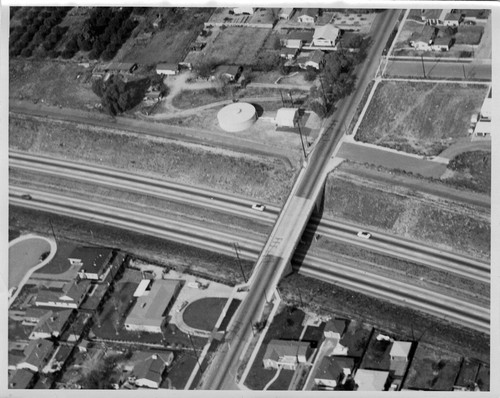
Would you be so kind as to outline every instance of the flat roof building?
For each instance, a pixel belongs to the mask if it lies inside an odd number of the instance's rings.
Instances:
[[[182,285],[180,280],[155,280],[148,295],[144,295],[138,298],[132,310],[126,319],[125,324],[125,328],[130,331],[143,331],[157,333],[161,333],[161,329],[165,320],[165,316],[171,307]]]

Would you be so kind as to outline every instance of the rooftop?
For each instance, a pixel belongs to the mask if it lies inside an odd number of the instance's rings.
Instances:
[[[126,320],[126,323],[141,324],[145,324],[155,326],[160,326],[163,321],[164,312],[172,299],[177,289],[181,282],[178,280],[155,280],[148,295],[139,297],[132,310]]]
[[[111,258],[113,254],[113,250],[109,248],[91,247],[79,247],[72,252],[68,257],[72,263],[80,262],[82,265],[80,271],[87,273],[95,273],[99,274],[103,272],[106,266]]]
[[[340,30],[333,25],[331,24],[325,24],[327,25],[320,26],[315,28],[314,34],[314,38],[315,40],[320,39],[335,41],[338,36]]]
[[[392,357],[396,356],[397,357],[403,357],[407,358],[411,349],[412,345],[412,342],[394,341],[391,348],[390,352],[390,356]]]
[[[298,16],[302,16],[306,15],[312,17],[316,17],[318,14],[319,9],[317,8],[302,8],[301,11],[298,12]]]
[[[389,376],[389,371],[383,371],[363,369],[358,369],[356,373],[354,378],[355,382],[358,386],[358,391],[385,391],[385,385]]]
[[[277,361],[281,358],[285,357],[289,357],[306,356],[309,347],[309,343],[305,342],[282,340],[271,340],[268,344],[263,360],[269,359]]]
[[[332,359],[331,357],[324,357],[315,374],[315,379],[334,380],[338,380],[343,373],[343,368],[339,365],[337,361]]]
[[[34,373],[30,371],[23,369],[18,369],[12,377],[9,383],[9,388],[18,389],[27,389],[32,381],[34,377]]]
[[[26,358],[23,362],[28,363],[37,367],[41,366],[46,358],[50,355],[53,349],[53,343],[48,340],[41,339],[37,340],[34,340],[29,343],[24,352]]]

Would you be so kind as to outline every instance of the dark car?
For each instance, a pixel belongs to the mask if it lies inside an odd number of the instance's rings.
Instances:
[[[20,198],[27,200],[32,200],[32,196],[28,194],[24,194],[20,196],[22,197]]]

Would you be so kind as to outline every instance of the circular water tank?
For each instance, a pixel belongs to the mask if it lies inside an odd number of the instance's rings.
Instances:
[[[220,127],[226,131],[231,132],[237,132],[245,130],[252,126],[256,119],[256,110],[254,106],[248,103],[234,103],[224,107],[219,111],[217,116]]]

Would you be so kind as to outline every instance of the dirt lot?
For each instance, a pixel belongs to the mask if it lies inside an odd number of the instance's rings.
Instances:
[[[203,27],[204,22],[208,21],[213,11],[212,8],[156,8],[148,11],[145,15],[146,18],[135,32],[138,34],[142,31],[151,30],[150,26],[160,10],[163,16],[165,27],[153,30],[153,35],[149,40],[142,44],[137,42],[134,37],[130,38],[117,55],[114,60],[121,62],[137,62],[143,64],[154,64],[163,62],[170,63],[177,63],[182,61],[187,53],[189,45],[197,36]]]
[[[255,64],[259,51],[268,37],[272,30],[265,28],[237,27],[228,27],[224,29],[214,27],[205,48],[201,51],[197,52],[190,52],[184,62],[190,62],[195,65],[204,60],[210,59],[220,64],[240,65],[249,66]]]
[[[46,104],[55,105],[59,105],[70,108],[79,109],[92,108],[95,104],[100,102],[99,97],[92,92],[90,79],[92,68],[86,68],[75,63],[62,62],[58,61],[27,61],[20,59],[10,59],[9,64],[9,98],[24,99],[36,101],[40,101]]]
[[[356,135],[355,140],[366,142],[412,153],[432,156],[438,154],[462,137],[467,137],[467,131],[472,113],[479,112],[487,90],[487,86],[479,86],[436,83],[404,82],[385,81],[378,86]]]
[[[325,190],[325,205],[324,216],[366,226],[370,229],[382,231],[412,240],[419,240],[436,247],[441,247],[445,250],[463,252],[473,256],[479,256],[488,260],[490,253],[490,214],[471,206],[465,206],[459,203],[442,199],[438,197],[411,190],[402,186],[381,184],[340,172],[329,175]]]
[[[448,391],[452,390],[456,378],[460,369],[461,357],[456,354],[440,348],[423,343],[419,343],[413,359],[404,384],[404,388],[421,389],[440,391]]]
[[[191,144],[179,144],[157,137],[151,137],[64,122],[48,121],[37,118],[11,116],[9,127],[11,148],[37,153],[46,153],[57,157],[104,165],[127,170],[132,168],[134,172],[182,183],[256,198],[271,203],[282,203],[285,199],[293,181],[294,170],[287,170],[286,166],[277,159],[270,160],[255,156]]]

